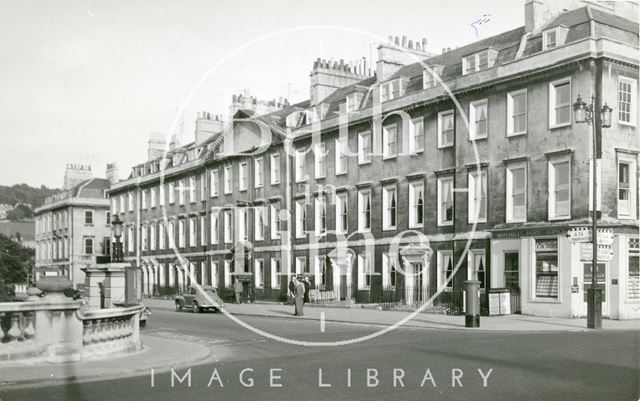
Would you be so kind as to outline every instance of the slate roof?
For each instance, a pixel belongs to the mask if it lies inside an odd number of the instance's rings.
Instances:
[[[621,40],[632,45],[638,46],[638,24],[619,16],[586,6],[560,14],[551,20],[537,32],[527,38],[522,57],[526,57],[542,51],[542,31],[562,25],[568,28],[565,44],[581,40],[592,36]],[[388,80],[403,78],[407,80],[408,84],[404,91],[405,96],[422,90],[422,75],[424,68],[422,63],[431,66],[438,65],[444,67],[441,76],[443,81],[452,80],[462,76],[462,57],[490,48],[498,51],[494,67],[515,60],[525,30],[523,26],[502,33],[423,60],[403,67],[390,76]],[[375,76],[337,90],[319,103],[324,104],[328,103],[329,107],[325,118],[335,117],[339,110],[340,104],[344,103],[347,95],[355,90],[366,92],[376,85],[376,77]],[[373,99],[368,95],[362,108],[370,107]],[[282,112],[285,118],[288,113],[286,108]],[[591,20],[594,27],[592,33]]]

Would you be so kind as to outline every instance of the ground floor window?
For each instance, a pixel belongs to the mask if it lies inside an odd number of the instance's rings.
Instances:
[[[480,289],[486,289],[486,265],[485,252],[482,250],[469,250],[468,279],[471,280],[476,280],[480,281]]]
[[[263,288],[264,286],[264,277],[263,273],[264,261],[261,259],[256,259],[255,262],[255,284],[256,288]]]
[[[558,243],[557,239],[537,239],[535,242],[535,297],[539,298],[558,299]]]
[[[388,253],[383,253],[383,289],[395,289],[396,283],[396,263],[393,257]]]
[[[271,261],[271,288],[274,289],[279,289],[280,287],[281,268],[280,261],[278,258],[272,258]]]
[[[629,267],[627,287],[627,301],[636,302],[640,301],[640,238],[630,238],[629,243],[629,261],[628,263]]]

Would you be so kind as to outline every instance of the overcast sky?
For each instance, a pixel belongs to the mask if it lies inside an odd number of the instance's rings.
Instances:
[[[316,57],[352,60],[375,55],[375,37],[402,36],[415,40],[427,38],[429,52],[440,53],[443,47],[455,47],[523,25],[524,0],[442,1],[361,0],[273,1],[218,0],[202,1],[62,1],[0,0],[0,185],[23,183],[61,187],[66,163],[92,164],[94,176],[103,177],[106,162],[118,162],[121,178],[129,175],[130,166],[145,161],[149,132],[168,133],[180,106],[184,104],[183,144],[193,140],[193,120],[198,111],[226,114],[231,93],[247,88],[262,98],[288,97],[293,103],[308,98],[309,72]],[[482,19],[487,20],[476,32],[471,25]],[[196,88],[198,83],[209,70],[209,77]]]

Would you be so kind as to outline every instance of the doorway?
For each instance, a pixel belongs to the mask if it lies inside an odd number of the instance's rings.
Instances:
[[[406,303],[409,305],[420,305],[425,299],[425,286],[426,280],[424,277],[425,271],[422,263],[408,263],[406,269],[406,278],[405,291]]]
[[[599,262],[596,266],[596,285],[602,292],[602,316],[609,316],[609,307],[608,300],[610,287],[607,285],[609,274],[608,263]],[[592,286],[592,263],[588,262],[583,264],[583,286],[581,287],[583,304],[581,313],[586,316],[587,314],[587,290]]]

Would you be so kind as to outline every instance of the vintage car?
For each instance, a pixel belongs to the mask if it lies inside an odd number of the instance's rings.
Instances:
[[[214,287],[208,286],[201,286],[202,290],[201,292],[195,287],[190,287],[187,293],[175,297],[175,305],[176,311],[180,311],[184,309],[191,309],[195,314],[205,310],[212,310],[216,312],[220,310],[224,305],[222,299],[218,296],[217,291]]]

